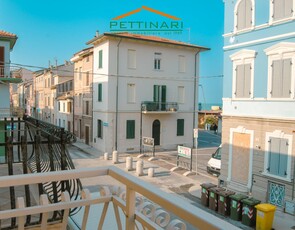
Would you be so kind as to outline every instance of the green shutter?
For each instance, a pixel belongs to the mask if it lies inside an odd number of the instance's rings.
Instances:
[[[158,85],[154,85],[153,88],[154,88],[153,91],[153,100],[154,102],[158,102],[159,100],[159,86]]]
[[[126,123],[126,138],[129,139],[134,139],[135,137],[135,120],[127,120]]]
[[[102,83],[99,83],[98,86],[98,101],[101,102],[102,100]]]
[[[164,111],[166,110],[166,86],[164,85],[162,86],[161,87],[161,110]]]
[[[177,119],[177,136],[183,136],[184,134],[184,119]]]
[[[99,53],[99,66],[97,67],[102,68],[103,66],[103,50],[100,50]]]

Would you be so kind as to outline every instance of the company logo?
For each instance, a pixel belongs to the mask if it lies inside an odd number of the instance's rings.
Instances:
[[[158,34],[162,33],[169,34],[181,34],[184,28],[184,24],[181,18],[159,11],[146,6],[142,6],[142,7],[131,11],[113,18],[110,22],[110,31],[115,32],[128,32],[144,34]],[[129,19],[132,15],[137,18],[139,12],[149,12],[155,14],[152,16],[156,16],[156,19],[148,20],[142,20],[142,18],[138,19]]]

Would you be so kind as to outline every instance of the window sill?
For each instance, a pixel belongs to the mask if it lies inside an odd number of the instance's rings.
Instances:
[[[284,23],[291,21],[295,19],[295,16],[291,16],[293,17],[289,17],[276,20],[271,19],[269,23],[270,26],[275,25],[281,24]]]
[[[291,102],[295,100],[294,98],[273,98],[269,97],[268,96],[267,101],[283,101],[281,102],[286,101],[287,101]]]
[[[284,178],[284,177],[277,176],[272,174],[270,174],[266,172],[262,172],[261,174],[265,176],[279,180],[286,181],[287,182],[291,182],[292,180],[288,177]]]

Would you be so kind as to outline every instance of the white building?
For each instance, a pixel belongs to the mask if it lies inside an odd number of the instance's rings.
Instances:
[[[93,125],[93,146],[102,152],[110,152],[115,149],[121,152],[140,151],[140,137],[153,137],[157,148],[166,149],[175,149],[178,144],[182,144],[191,147],[193,143],[193,128],[197,126],[197,116],[195,112],[197,103],[197,92],[200,52],[208,50],[207,48],[152,36],[146,36],[124,33],[105,33],[90,40],[87,44],[93,45]]]

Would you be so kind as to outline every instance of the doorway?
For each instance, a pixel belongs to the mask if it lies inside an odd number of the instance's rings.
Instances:
[[[85,126],[85,144],[89,145],[89,126]]]
[[[153,123],[152,130],[152,136],[154,139],[154,144],[156,145],[160,145],[160,131],[161,125],[159,120],[155,120]]]

